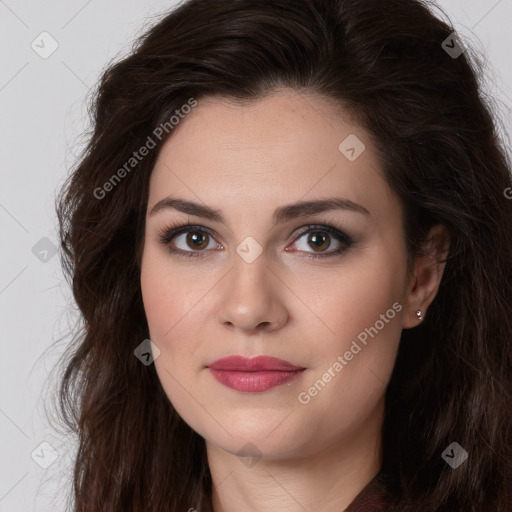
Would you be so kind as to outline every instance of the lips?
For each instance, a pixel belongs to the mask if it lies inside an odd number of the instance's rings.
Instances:
[[[286,361],[272,357],[266,356],[259,356],[251,359],[240,356],[229,356],[210,363],[207,367],[214,378],[222,384],[238,391],[249,392],[262,392],[283,384],[292,380],[299,376],[306,368],[296,366]]]

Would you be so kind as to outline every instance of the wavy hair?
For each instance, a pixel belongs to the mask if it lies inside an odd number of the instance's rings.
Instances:
[[[459,57],[449,53],[445,41],[455,48],[452,25],[434,14],[436,6],[422,0],[347,0],[187,0],[163,16],[137,40],[128,55],[104,69],[89,107],[92,123],[90,138],[57,198],[62,264],[81,315],[62,365],[57,401],[62,421],[78,439],[73,475],[73,510],[77,512],[121,511],[211,511],[211,482],[204,440],[180,418],[166,396],[153,366],[142,365],[133,351],[149,334],[139,283],[149,179],[160,149],[173,132],[169,129],[150,152],[113,184],[112,178],[153,133],[191,99],[214,96],[250,101],[284,88],[320,94],[349,112],[370,135],[389,184],[403,202],[406,244],[410,261],[420,250],[430,227],[440,222],[448,228],[452,242],[438,293],[422,325],[403,331],[395,367],[386,394],[381,475],[393,500],[393,512],[511,512],[512,408],[512,236],[511,163],[499,134],[497,109],[483,91],[483,63],[468,46]],[[455,440],[469,453],[467,461],[455,470],[441,459],[444,450]]]

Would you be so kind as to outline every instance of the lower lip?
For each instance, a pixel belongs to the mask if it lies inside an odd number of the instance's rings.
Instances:
[[[248,372],[250,371],[228,370],[217,370],[209,368],[211,373],[218,381],[226,386],[238,391],[249,392],[263,392],[275,387],[286,383],[298,377],[304,370],[290,371],[277,371],[269,370]]]

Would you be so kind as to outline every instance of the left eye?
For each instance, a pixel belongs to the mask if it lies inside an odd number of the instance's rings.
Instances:
[[[353,241],[350,236],[342,232],[335,228],[328,226],[306,226],[299,236],[296,239],[295,244],[302,239],[306,239],[305,244],[300,250],[306,253],[308,257],[317,258],[333,256],[342,253],[352,245]],[[332,243],[333,239],[338,241],[338,247],[328,252],[326,250]],[[312,247],[312,243],[314,248],[313,254],[307,251],[307,246]],[[286,250],[289,251],[288,247]]]
[[[308,231],[297,238],[295,244],[299,250],[307,252],[307,249],[313,247],[315,252],[319,252],[323,253],[327,251],[332,244],[336,237],[334,237],[328,232],[324,230],[316,229],[318,230]],[[338,236],[338,246],[341,245],[341,241]],[[302,245],[297,243],[302,241]]]

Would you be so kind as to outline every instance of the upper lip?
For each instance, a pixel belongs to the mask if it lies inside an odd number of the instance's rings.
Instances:
[[[293,371],[302,370],[305,368],[296,366],[287,361],[273,357],[267,356],[260,356],[252,358],[248,358],[236,355],[219,359],[207,365],[207,367],[217,370],[228,370],[253,371],[261,371],[265,370],[270,371]]]

